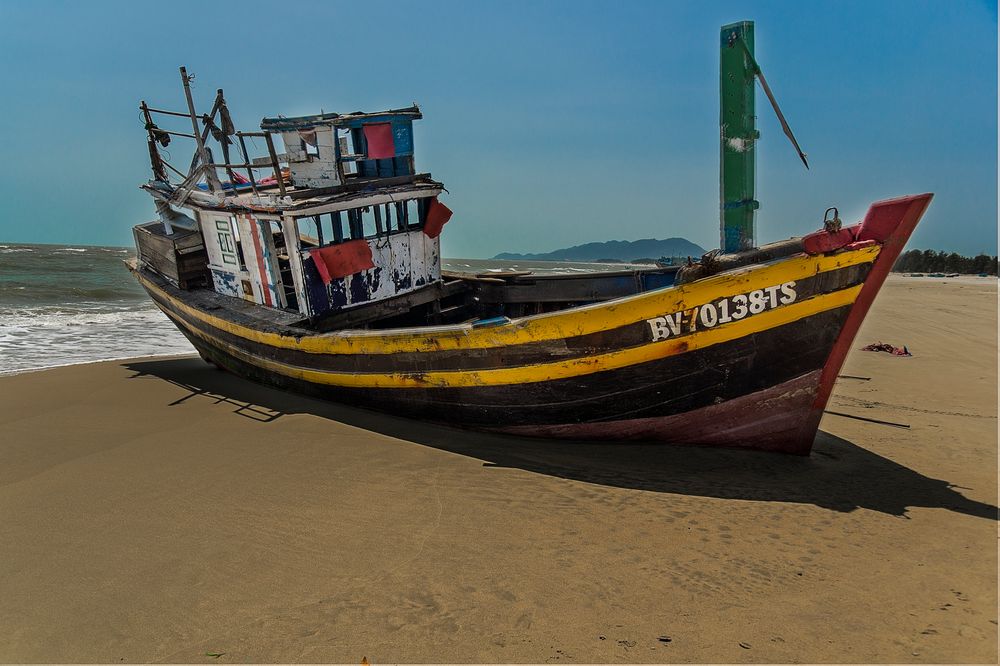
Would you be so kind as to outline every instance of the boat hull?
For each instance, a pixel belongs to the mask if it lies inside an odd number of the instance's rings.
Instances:
[[[530,436],[598,440],[650,440],[683,444],[739,447],[808,454],[834,381],[862,319],[911,230],[929,202],[930,194],[878,203],[850,238],[833,252],[803,253],[672,287],[589,306],[527,318],[488,328],[460,326],[389,331],[343,331],[318,335],[258,326],[234,313],[223,314],[141,269],[136,273],[149,294],[206,359],[241,376],[292,391],[400,415],[458,426]]]

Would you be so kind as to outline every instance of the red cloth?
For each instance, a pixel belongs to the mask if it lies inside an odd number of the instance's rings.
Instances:
[[[806,253],[813,255],[834,251],[854,242],[860,225],[853,225],[855,226],[845,227],[835,232],[828,232],[824,230],[819,231],[806,235],[803,239],[803,247]]]
[[[431,201],[427,213],[423,231],[429,238],[435,238],[440,235],[443,227],[453,215],[452,211],[435,197]]]
[[[396,154],[391,123],[376,123],[374,124],[368,124],[363,126],[364,133],[367,145],[367,157],[370,159],[382,159],[395,157]]]
[[[308,250],[324,283],[328,284],[334,279],[342,278],[374,267],[371,248],[363,238],[334,245]]]
[[[263,186],[273,185],[277,184],[277,179],[272,175],[258,181],[258,185]],[[290,173],[289,169],[282,169],[281,172],[282,180],[287,182],[289,177]]]

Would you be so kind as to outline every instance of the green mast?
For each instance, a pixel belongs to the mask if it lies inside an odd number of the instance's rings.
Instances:
[[[727,254],[755,247],[755,212],[760,205],[755,198],[755,144],[759,134],[755,126],[755,87],[756,64],[753,59],[754,45],[754,22],[743,21],[724,26],[721,31],[720,103],[720,202],[721,250]]]

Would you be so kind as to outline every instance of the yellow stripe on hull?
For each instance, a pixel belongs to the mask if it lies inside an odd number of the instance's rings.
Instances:
[[[794,256],[771,264],[750,266],[695,282],[563,311],[528,317],[495,327],[480,328],[464,325],[373,331],[354,330],[296,337],[264,332],[223,319],[186,305],[140,275],[139,279],[146,288],[184,314],[198,321],[246,340],[277,348],[320,354],[385,354],[492,348],[573,337],[610,330],[667,313],[690,309],[729,295],[807,278],[820,273],[874,261],[882,247],[877,245],[827,256]]]
[[[505,368],[395,373],[349,373],[317,370],[299,367],[259,357],[189,325],[174,313],[164,312],[192,334],[245,362],[281,375],[317,384],[353,388],[437,388],[526,384],[576,377],[604,371],[618,369],[664,358],[726,342],[781,326],[818,313],[853,304],[863,285],[853,287],[812,298],[709,329],[703,329],[676,339],[669,339],[607,353],[547,363]]]

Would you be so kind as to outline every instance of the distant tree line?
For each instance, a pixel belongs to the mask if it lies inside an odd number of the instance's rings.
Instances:
[[[923,250],[914,249],[901,254],[894,265],[893,271],[905,273],[949,273],[998,275],[998,257],[982,254],[972,257],[966,257],[953,252],[947,253],[943,251]]]

